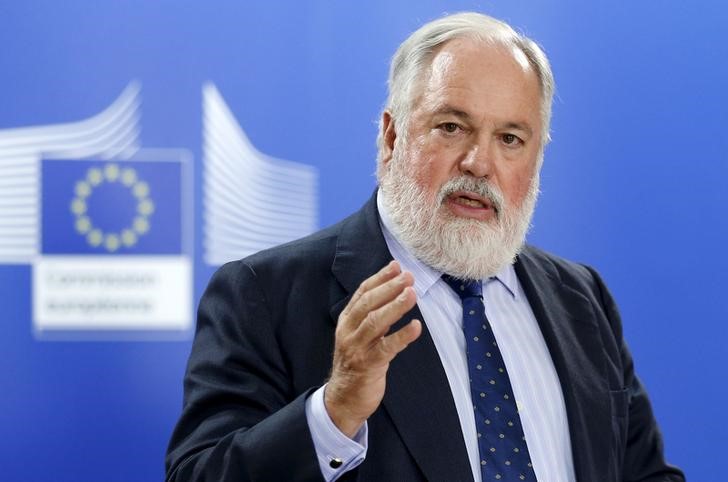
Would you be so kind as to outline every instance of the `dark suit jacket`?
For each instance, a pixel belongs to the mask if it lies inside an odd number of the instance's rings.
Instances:
[[[196,335],[185,378],[184,409],[171,440],[166,463],[168,480],[247,481],[322,480],[304,409],[306,396],[325,382],[331,367],[336,319],[360,283],[391,260],[379,224],[374,197],[362,209],[340,223],[311,236],[223,266],[212,279],[200,303]],[[559,259],[528,246],[519,256],[515,268],[542,331],[560,379],[566,405],[576,474],[578,481],[684,481],[681,473],[664,462],[660,435],[646,394],[634,373],[632,360],[622,338],[622,326],[614,303],[598,275],[589,268]],[[383,405],[369,418],[369,446],[366,460],[341,480],[382,481],[473,481],[456,410],[443,367],[425,325],[422,335],[391,362]],[[393,329],[421,316],[416,306]]]

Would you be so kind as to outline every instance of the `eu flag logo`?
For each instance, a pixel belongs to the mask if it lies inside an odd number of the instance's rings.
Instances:
[[[42,254],[90,254],[97,255],[182,254],[182,221],[181,202],[182,176],[180,163],[157,161],[85,161],[45,160],[42,164]]]

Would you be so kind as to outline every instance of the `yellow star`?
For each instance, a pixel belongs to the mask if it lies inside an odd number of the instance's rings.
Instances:
[[[104,169],[104,174],[106,179],[111,182],[115,182],[119,178],[120,172],[118,165],[114,164],[108,164]]]
[[[136,171],[131,168],[126,168],[122,170],[121,181],[125,186],[130,187],[136,182],[137,178]]]

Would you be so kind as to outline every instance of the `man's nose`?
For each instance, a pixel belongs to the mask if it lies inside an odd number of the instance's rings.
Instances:
[[[459,166],[462,173],[478,178],[485,177],[489,177],[492,171],[495,153],[492,152],[493,144],[490,140],[484,140],[473,144],[461,161]]]

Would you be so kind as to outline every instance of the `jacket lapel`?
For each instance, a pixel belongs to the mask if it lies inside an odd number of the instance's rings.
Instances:
[[[611,469],[605,462],[610,452],[611,417],[606,376],[604,350],[592,306],[584,295],[563,283],[551,261],[529,248],[525,248],[515,265],[516,271],[542,332],[560,380],[565,402],[571,438],[572,450],[577,480],[602,480]]]
[[[424,322],[423,331],[420,337],[395,358],[389,368],[383,406],[393,421],[400,436],[425,476],[429,480],[472,481],[472,475],[457,413],[447,379],[434,344]],[[379,270],[392,259],[381,231],[376,206],[376,199],[374,195],[361,211],[348,219],[342,228],[337,245],[337,253],[332,268],[333,273],[349,295],[334,305],[330,312],[335,321],[361,282]],[[416,306],[392,327],[394,332],[415,318],[424,321],[419,310]]]

